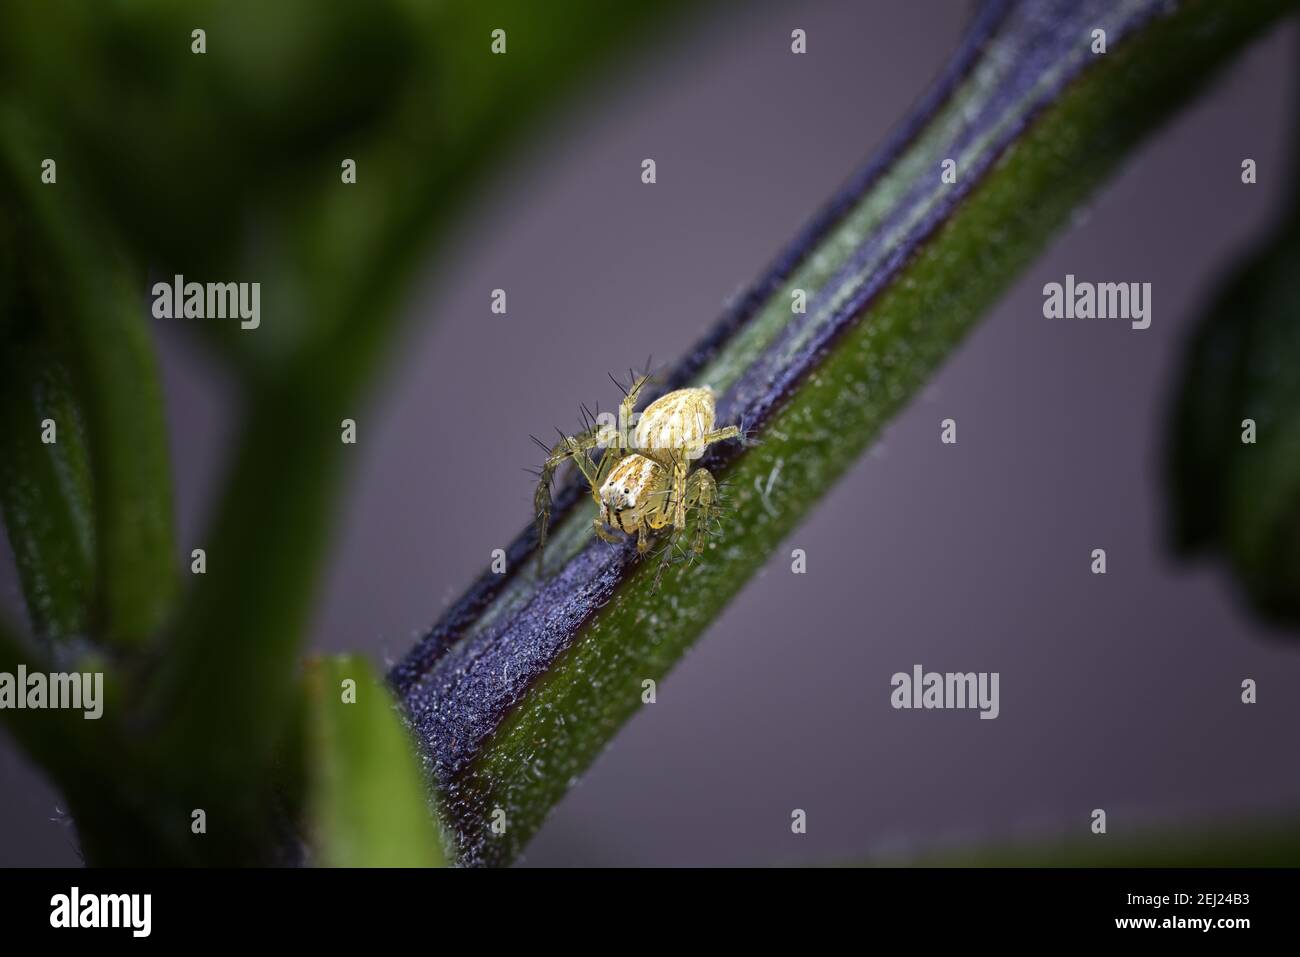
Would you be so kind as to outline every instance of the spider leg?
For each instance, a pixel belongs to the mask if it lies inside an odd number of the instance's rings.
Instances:
[[[686,497],[689,507],[697,510],[695,533],[692,540],[690,562],[698,560],[705,550],[710,533],[710,523],[716,510],[717,484],[711,473],[701,467],[691,474],[687,484]]]
[[[673,506],[672,526],[676,532],[684,529],[686,520],[688,471],[690,466],[690,459],[684,454],[673,455],[672,494],[669,501]]]
[[[682,558],[688,557],[686,552],[679,545],[679,533],[670,527],[667,532],[664,544],[656,554],[660,560],[657,567],[651,590],[652,595],[657,593],[661,585],[662,577],[665,570],[672,565],[678,563],[677,555],[680,551]]]
[[[652,596],[658,593],[661,586],[662,577],[665,570],[671,563],[671,554],[674,542],[672,531],[670,530],[665,543],[658,553],[660,560],[657,566],[655,575],[650,592]]]
[[[619,420],[620,440],[625,450],[632,447],[635,429],[632,423],[632,419],[640,392],[649,380],[648,375],[634,377],[630,389],[625,391],[623,400],[620,405]]]
[[[550,489],[555,470],[566,460],[572,459],[590,484],[597,482],[598,468],[592,461],[588,452],[600,444],[604,434],[594,427],[574,436],[560,435],[560,440],[550,449],[539,473],[539,480],[533,497],[538,534],[538,570],[541,570],[552,505]],[[594,498],[599,485],[593,485],[592,493]],[[533,436],[535,442],[542,443]]]
[[[743,435],[742,430],[736,426],[729,426],[724,428],[715,430],[707,433],[702,437],[698,446],[701,450],[705,447],[716,442],[723,441],[733,438],[739,437]]]
[[[615,466],[621,459],[625,453],[616,438],[605,448],[600,458],[595,464],[595,475],[589,479],[594,496],[599,504],[599,490]]]

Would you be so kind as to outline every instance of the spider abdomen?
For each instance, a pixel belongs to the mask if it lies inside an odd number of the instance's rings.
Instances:
[[[650,404],[639,417],[635,432],[635,448],[641,454],[661,462],[669,462],[675,453],[685,452],[692,457],[703,448],[704,437],[713,430],[715,418],[715,402],[712,391],[706,388],[687,388],[670,392]]]

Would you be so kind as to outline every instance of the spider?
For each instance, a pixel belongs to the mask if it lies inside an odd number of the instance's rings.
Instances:
[[[622,540],[611,529],[636,538],[638,555],[644,555],[650,546],[650,533],[671,525],[673,535],[665,549],[666,556],[677,533],[685,530],[688,509],[699,512],[689,560],[697,560],[705,548],[710,519],[717,508],[717,482],[706,468],[689,469],[691,461],[699,457],[708,445],[743,435],[738,426],[715,429],[715,400],[710,388],[684,388],[669,393],[652,402],[640,415],[633,430],[629,430],[638,397],[649,376],[635,377],[619,408],[620,428],[598,423],[574,436],[564,435],[550,451],[540,471],[534,502],[537,513],[539,568],[547,534],[551,508],[550,485],[555,469],[571,458],[583,474],[600,509],[592,524],[600,539],[614,544]],[[591,460],[590,449],[603,446],[605,450],[598,463]]]

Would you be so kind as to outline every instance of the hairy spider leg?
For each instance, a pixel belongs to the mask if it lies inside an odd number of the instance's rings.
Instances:
[[[573,459],[587,482],[591,485],[593,497],[597,497],[602,477],[623,454],[620,443],[616,440],[607,445],[598,464],[591,459],[588,451],[599,446],[610,438],[608,431],[598,425],[572,436],[563,436],[549,452],[543,464],[534,498],[534,503],[538,533],[538,567],[540,571],[546,541],[552,504],[550,487],[555,470],[566,460]]]
[[[687,507],[687,476],[690,460],[699,456],[708,445],[737,437],[742,433],[738,426],[729,426],[706,433],[698,442],[693,442],[688,454],[678,454],[674,456],[673,481],[672,485],[673,493],[670,501],[675,503],[672,525],[677,530],[684,530]]]
[[[686,529],[687,511],[698,506],[701,510],[688,560],[694,562],[703,552],[708,533],[708,524],[714,514],[717,485],[711,474],[704,467],[690,472],[690,461],[711,444],[740,436],[741,430],[736,426],[727,426],[707,433],[691,445],[689,451],[678,451],[671,455],[671,476],[667,502],[663,511],[671,525],[651,591],[657,592],[665,569],[672,561],[678,535]]]
[[[719,508],[717,500],[718,488],[717,482],[707,469],[701,468],[689,474],[681,502],[686,513],[694,513],[696,524],[689,552],[683,549],[682,553],[688,564],[692,564],[703,555],[710,532],[710,524]],[[669,529],[664,546],[659,552],[660,560],[650,593],[657,593],[665,569],[674,562],[680,536],[684,533],[685,521],[680,525],[674,524]]]
[[[703,554],[709,532],[709,524],[716,509],[717,482],[707,469],[701,468],[693,472],[688,479],[686,493],[687,507],[697,510],[695,531],[692,542],[690,561],[696,561]]]
[[[625,451],[633,444],[634,427],[632,423],[632,418],[641,390],[649,380],[648,374],[633,379],[630,390],[626,391],[624,399],[620,404],[618,430],[619,428],[619,440]]]
[[[598,515],[592,519],[594,529],[598,537],[603,541],[613,544],[619,544],[622,540],[615,533],[608,531]]]
[[[674,507],[671,521],[674,532],[685,528],[686,512],[686,491],[688,474],[690,467],[690,460],[685,453],[675,453],[672,458],[672,494],[668,503]]]

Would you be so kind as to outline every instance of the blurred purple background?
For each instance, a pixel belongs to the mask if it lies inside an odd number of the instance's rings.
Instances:
[[[1111,836],[1162,823],[1244,819],[1300,807],[1300,769],[1292,755],[1300,714],[1300,641],[1268,634],[1248,619],[1221,568],[1171,566],[1164,549],[1159,462],[1170,382],[1191,320],[1227,263],[1263,228],[1286,189],[1295,25],[1250,50],[1216,89],[1144,150],[1019,282],[923,393],[723,615],[555,812],[527,853],[527,864],[761,864],[851,860],[968,844],[1085,836],[1092,807],[1107,809]],[[821,3],[735,7],[678,26],[666,44],[641,53],[511,163],[409,300],[410,323],[382,389],[360,413],[357,459],[314,629],[316,649],[364,649],[384,664],[396,658],[530,518],[532,433],[575,424],[578,403],[615,400],[605,372],[682,353],[907,110],[949,53],[966,20],[966,3]],[[179,504],[179,554],[198,546],[236,419],[219,370],[173,325],[159,324]],[[57,813],[58,796],[0,735],[0,865],[76,863],[72,835]],[[1041,286],[1072,271],[1080,280],[1153,282],[1154,323],[1141,333],[1120,322],[1048,322],[1041,317]],[[1001,716],[891,710],[889,676],[918,663],[929,669],[1001,672]],[[0,604],[15,617],[22,609],[6,544],[0,564]],[[940,445],[939,421],[957,418],[959,444]],[[808,575],[789,574],[790,548],[808,551]],[[1259,704],[1239,703],[1242,678],[1259,680]],[[1242,158],[1258,160],[1259,185],[1240,184]],[[1092,548],[1107,549],[1109,574],[1089,574]],[[808,54],[789,54],[792,28],[808,30]],[[657,159],[658,184],[640,184],[641,158]],[[508,316],[489,312],[494,287],[508,290]],[[790,810],[808,811],[808,834],[790,834]]]

